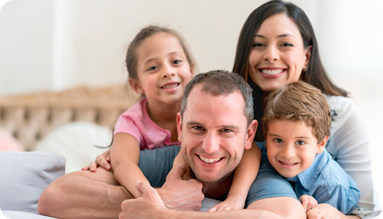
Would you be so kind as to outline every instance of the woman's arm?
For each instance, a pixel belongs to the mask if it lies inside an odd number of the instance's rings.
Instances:
[[[111,148],[110,156],[111,164],[115,179],[131,193],[135,197],[141,196],[141,192],[137,190],[135,185],[137,181],[141,181],[146,182],[150,184],[138,166],[140,151],[140,147],[138,142],[136,138],[129,134],[125,133],[115,133],[113,144]]]
[[[213,212],[217,211],[237,209],[241,209],[244,207],[248,192],[256,177],[260,166],[261,160],[261,152],[258,146],[252,141],[252,147],[248,150],[245,151],[242,159],[235,171],[233,180],[226,200],[209,210],[209,212]]]
[[[368,131],[367,126],[361,113],[353,101],[347,98],[339,97],[330,97],[328,99],[333,115],[333,120],[327,150],[345,171],[349,174],[356,184],[361,193],[360,199],[357,205],[372,211],[374,208],[374,188],[372,178],[371,163],[372,159],[370,153]]]

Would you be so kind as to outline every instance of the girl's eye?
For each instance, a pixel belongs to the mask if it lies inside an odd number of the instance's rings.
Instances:
[[[285,47],[292,47],[293,45],[289,43],[283,43],[282,46]]]
[[[251,46],[254,47],[262,47],[264,45],[260,43],[255,43]]]
[[[173,64],[179,64],[183,61],[179,60],[175,60],[174,59]]]
[[[157,66],[153,66],[149,68],[148,71],[153,71],[159,68]]]
[[[303,141],[297,141],[296,144],[299,145],[304,145],[306,143]]]
[[[283,142],[282,139],[278,138],[276,138],[275,137],[274,142],[278,143],[282,143]]]

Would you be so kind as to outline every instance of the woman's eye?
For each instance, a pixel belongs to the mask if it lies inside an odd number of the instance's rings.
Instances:
[[[264,45],[260,43],[255,43],[251,46],[254,47],[262,47]]]
[[[283,43],[282,46],[285,47],[292,47],[293,45],[289,43]]]
[[[148,71],[153,71],[159,68],[157,66],[153,66],[149,68]]]
[[[296,144],[299,145],[304,145],[306,143],[303,141],[297,141]]]
[[[173,64],[179,64],[183,61],[179,60],[175,60],[174,59]]]
[[[282,139],[278,138],[276,138],[275,137],[274,142],[278,143],[282,143],[283,142]]]

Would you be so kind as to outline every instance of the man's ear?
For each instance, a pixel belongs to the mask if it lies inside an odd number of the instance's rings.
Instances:
[[[177,115],[177,129],[178,137],[178,141],[181,142],[182,136],[182,120],[180,112],[178,112]]]
[[[323,140],[319,142],[317,150],[317,154],[322,153],[326,145],[327,141],[329,137],[330,136],[325,136]]]
[[[135,93],[142,95],[144,95],[144,92],[139,81],[137,79],[129,78],[128,81],[130,86]]]
[[[253,120],[250,124],[247,130],[245,142],[245,149],[247,150],[251,148],[252,144],[253,141],[255,136],[258,124],[258,122],[257,120]]]

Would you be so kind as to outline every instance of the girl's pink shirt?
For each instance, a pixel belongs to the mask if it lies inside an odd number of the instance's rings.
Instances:
[[[156,148],[163,147],[166,145],[181,145],[180,142],[171,142],[171,132],[160,127],[155,124],[150,118],[148,114],[146,109],[147,99],[143,98],[128,110],[123,113],[118,119],[115,126],[114,135],[118,133],[126,133],[131,135],[136,138],[140,146],[140,150]]]

